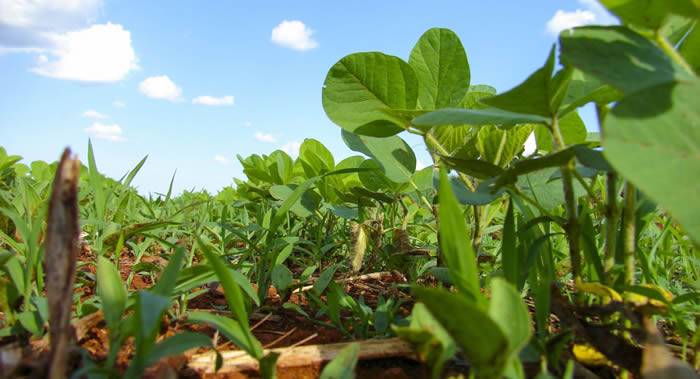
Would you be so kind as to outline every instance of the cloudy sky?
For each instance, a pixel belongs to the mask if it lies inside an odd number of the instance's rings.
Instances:
[[[294,155],[305,137],[320,139],[339,159],[350,154],[340,138],[340,129],[327,120],[321,105],[321,87],[327,70],[344,55],[360,51],[380,51],[407,58],[414,43],[425,30],[435,26],[452,28],[461,38],[469,57],[473,84],[490,84],[502,92],[518,83],[542,64],[559,31],[578,25],[614,22],[593,0],[553,0],[488,2],[444,0],[429,8],[419,1],[359,1],[340,3],[327,1],[275,2],[204,1],[0,0],[0,144],[11,154],[21,154],[27,162],[38,159],[54,161],[66,145],[85,158],[88,138],[93,141],[100,170],[117,178],[146,155],[150,157],[134,183],[143,192],[164,192],[175,169],[177,190],[205,188],[214,192],[242,175],[236,156],[282,149]],[[429,162],[419,140],[408,137],[421,162]],[[593,121],[590,112],[584,112],[585,121]]]

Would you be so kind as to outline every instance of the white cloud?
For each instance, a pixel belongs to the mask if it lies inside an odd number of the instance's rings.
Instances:
[[[297,50],[304,51],[318,47],[318,42],[312,38],[313,31],[302,22],[298,20],[284,20],[272,30],[271,41],[281,46]]]
[[[254,136],[254,137],[257,141],[269,143],[273,143],[277,142],[277,139],[271,134],[270,133],[256,132]]]
[[[577,10],[570,12],[569,11],[557,10],[555,14],[547,23],[547,31],[553,35],[558,35],[561,31],[570,29],[575,27],[594,23],[596,18],[594,13],[590,11],[577,9]]]
[[[126,141],[126,139],[123,135],[123,130],[119,125],[115,124],[104,124],[100,122],[95,122],[89,127],[84,130],[92,137],[99,139],[103,139],[118,142]]]
[[[295,158],[298,156],[301,144],[300,142],[296,141],[290,141],[283,145],[280,149],[288,154],[293,158]]]
[[[524,145],[524,150],[523,155],[525,156],[529,156],[533,154],[537,151],[537,147],[536,138],[534,132],[528,136]]]
[[[54,29],[63,29],[77,26],[81,26],[95,18],[101,10],[102,4],[102,0],[35,0],[31,1],[23,0],[0,0],[0,23],[7,26],[25,28]]]
[[[223,165],[227,165],[230,163],[229,159],[224,156],[225,155],[218,154],[216,155],[215,155],[213,159],[217,162]]]
[[[126,107],[126,103],[123,101],[119,100],[115,100],[112,104],[114,108],[122,108]]]
[[[162,75],[160,76],[148,77],[139,84],[139,90],[145,95],[151,98],[172,101],[177,101],[181,100],[182,91],[168,76]]]
[[[193,99],[191,103],[196,104],[211,106],[234,106],[234,97],[230,95],[225,96],[221,97],[216,97],[204,95],[205,96],[199,96]]]
[[[561,32],[579,26],[594,24],[616,24],[616,19],[610,13],[595,0],[579,0],[579,3],[586,9],[577,9],[574,11],[557,10],[553,17],[547,22],[546,27],[547,32],[556,37]]]
[[[91,109],[92,110],[88,110],[82,113],[82,116],[86,118],[97,119],[105,119],[109,117],[101,113]]]
[[[72,80],[84,82],[115,82],[124,79],[130,71],[138,68],[136,55],[132,46],[130,32],[118,24],[107,23],[93,25],[86,29],[61,33],[54,33],[47,35],[47,39],[51,41],[51,47],[46,49],[46,53],[38,56],[37,65],[30,70],[40,75],[58,79]]]

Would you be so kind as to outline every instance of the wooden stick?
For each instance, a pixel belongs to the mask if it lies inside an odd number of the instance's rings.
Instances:
[[[331,360],[345,347],[351,343],[337,343],[322,345],[312,345],[265,350],[265,354],[275,352],[280,354],[277,363],[277,370],[284,373],[301,372],[308,374],[314,372],[318,375],[323,364]],[[258,364],[256,360],[244,352],[240,351],[226,351],[221,353],[223,360],[223,365],[219,371],[215,372],[216,353],[212,352],[194,355],[188,366],[204,377],[214,377],[214,375],[223,375],[227,377],[244,377],[248,373],[256,373],[258,369]],[[369,340],[359,341],[360,347],[359,360],[401,357],[415,360],[416,356],[409,344],[397,338],[380,340]]]
[[[51,350],[49,368],[49,379],[62,379],[66,377],[69,346],[74,338],[74,333],[70,325],[73,287],[75,279],[76,263],[80,247],[79,243],[80,235],[78,216],[78,186],[80,165],[78,160],[72,157],[69,149],[65,149],[62,156],[55,175],[48,213],[45,257],[46,269],[46,287],[49,310],[50,342]]]

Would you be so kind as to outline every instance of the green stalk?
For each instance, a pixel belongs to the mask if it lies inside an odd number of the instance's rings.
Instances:
[[[617,192],[616,188],[617,174],[613,172],[608,172],[606,178],[607,201],[606,214],[606,226],[605,245],[604,268],[606,275],[608,274],[613,267],[615,262],[615,253],[617,241],[617,226],[619,217],[619,213],[617,203]]]
[[[688,71],[691,75],[695,76],[694,72],[692,68],[680,54],[659,31],[657,31],[654,38],[660,48],[676,63]]]
[[[474,225],[471,238],[474,250],[478,253],[480,248],[481,239],[483,234],[483,227],[485,226],[480,223],[481,210],[479,206],[473,204],[472,208],[474,217]],[[449,153],[430,132],[422,134],[423,135],[426,145],[431,145],[436,147],[441,155],[449,156]],[[470,191],[475,192],[476,190],[476,185],[464,173],[458,172],[460,179],[467,187]],[[433,159],[436,164],[438,163],[437,157],[433,155]],[[431,144],[427,144],[429,140]]]
[[[567,215],[567,223],[565,228],[569,247],[572,275],[575,282],[580,279],[581,273],[580,229],[578,222],[578,215],[577,204],[574,192],[573,183],[573,175],[572,173],[575,169],[575,164],[573,158],[560,168],[562,176],[564,196]],[[554,152],[559,151],[565,148],[565,142],[560,130],[558,117],[553,115],[551,129],[553,137],[553,142]]]
[[[624,278],[626,284],[634,284],[635,266],[636,235],[635,212],[635,193],[636,191],[634,185],[629,182],[626,182],[625,187],[625,198],[624,217],[623,232],[624,244],[623,248],[624,264]]]
[[[615,254],[617,242],[617,229],[619,214],[617,199],[617,190],[616,185],[618,177],[616,172],[608,172],[606,175],[606,198],[607,202],[605,210],[606,223],[606,227],[604,251],[604,270],[607,279],[615,263]],[[608,105],[596,104],[596,111],[597,119],[603,140],[605,139],[604,126],[604,120],[609,110]]]

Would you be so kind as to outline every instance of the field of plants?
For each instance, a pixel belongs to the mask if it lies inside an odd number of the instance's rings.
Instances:
[[[323,108],[355,155],[338,161],[317,139],[305,139],[295,160],[283,151],[238,158],[247,177],[215,195],[202,191],[143,196],[130,185],[146,162],[145,158],[117,181],[99,173],[99,152],[91,149],[82,164],[67,149],[57,163],[27,162],[0,147],[0,376],[65,378],[216,377],[241,378],[460,378],[696,378],[700,363],[700,95],[700,6],[697,1],[601,1],[621,20],[622,26],[587,26],[564,31],[539,70],[503,94],[473,79],[465,50],[458,36],[448,29],[430,28],[416,43],[407,60],[379,52],[349,54],[330,67],[322,91]],[[407,133],[420,136],[434,161],[429,167],[417,171],[414,151],[400,136]],[[589,133],[577,110],[594,105],[601,133]],[[526,157],[523,143],[534,132],[537,150]]]

